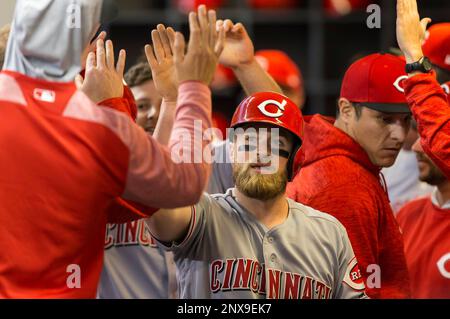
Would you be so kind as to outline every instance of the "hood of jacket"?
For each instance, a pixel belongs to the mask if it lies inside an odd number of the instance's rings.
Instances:
[[[14,16],[5,56],[4,70],[8,70],[18,72],[34,78],[57,82],[72,82],[81,69],[81,55],[96,32],[100,22],[102,11],[103,0],[17,0]]]
[[[320,160],[330,157],[343,156],[348,158],[362,166],[376,176],[379,175],[381,168],[373,164],[365,150],[354,140],[347,134],[338,128],[334,126],[334,119],[320,115],[305,116],[305,135],[302,148],[301,166],[305,167]]]

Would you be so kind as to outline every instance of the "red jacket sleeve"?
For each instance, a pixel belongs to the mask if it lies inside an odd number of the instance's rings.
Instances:
[[[108,213],[107,220],[108,223],[119,224],[150,217],[157,211],[157,209],[148,207],[129,201],[120,198],[116,198],[108,209]]]
[[[450,177],[450,109],[445,92],[436,80],[434,74],[419,74],[408,79],[405,83],[405,92],[408,103],[415,119],[416,119],[423,149],[427,154],[449,179]]]
[[[126,114],[135,122],[135,118],[133,114],[133,110],[131,108],[129,101],[125,98],[112,98],[103,101],[98,104],[100,106],[110,108],[112,109]]]
[[[108,209],[108,223],[120,224],[144,218],[150,217],[157,209],[146,207],[130,201],[127,201],[121,198],[116,198]],[[130,116],[133,121],[135,121],[136,115],[136,108],[132,94],[128,87],[124,86],[124,98],[114,98],[103,101],[99,104],[100,106],[107,107],[126,114]]]

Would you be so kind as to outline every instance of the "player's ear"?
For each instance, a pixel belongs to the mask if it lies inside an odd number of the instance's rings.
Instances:
[[[345,98],[341,98],[338,100],[339,116],[339,120],[346,124],[348,124],[355,115],[354,113],[355,111],[350,101]]]

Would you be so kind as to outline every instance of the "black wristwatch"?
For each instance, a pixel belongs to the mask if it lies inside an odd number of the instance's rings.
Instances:
[[[433,67],[430,61],[427,57],[423,56],[419,61],[413,63],[407,64],[406,65],[405,70],[407,74],[409,74],[418,71],[423,73],[427,73],[431,72]]]

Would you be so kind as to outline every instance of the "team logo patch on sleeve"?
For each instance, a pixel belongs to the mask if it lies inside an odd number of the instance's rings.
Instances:
[[[365,286],[363,278],[360,271],[356,257],[353,257],[353,258],[349,263],[345,272],[344,278],[343,281],[349,286],[353,289],[357,291],[365,290]]]

